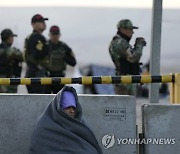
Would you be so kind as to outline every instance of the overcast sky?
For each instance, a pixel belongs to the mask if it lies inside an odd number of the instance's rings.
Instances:
[[[108,65],[114,66],[110,58],[108,50],[108,45],[116,31],[116,24],[121,19],[127,18],[132,20],[135,25],[140,27],[140,29],[136,31],[131,42],[133,45],[135,38],[141,36],[146,38],[147,45],[143,53],[142,62],[146,62],[150,58],[151,32],[151,11],[153,0],[0,0],[0,17],[1,21],[0,27],[0,31],[5,28],[11,28],[19,36],[15,39],[14,46],[22,50],[24,45],[24,40],[32,30],[30,23],[31,16],[37,13],[39,13],[50,19],[47,23],[47,30],[43,33],[48,39],[49,26],[56,24],[60,26],[62,31],[62,40],[66,42],[73,50],[77,58],[78,63],[83,65],[93,63],[93,64]],[[180,47],[176,44],[180,44],[179,36],[180,32],[179,26],[180,22],[180,0],[163,0],[163,8],[177,8],[175,9],[164,9],[163,13],[161,50],[162,54],[161,59],[162,67],[161,71],[164,73],[175,72],[179,72],[180,60],[180,53],[179,55]],[[7,8],[12,6],[15,8]],[[144,9],[138,9],[140,8],[146,8]]]
[[[133,7],[137,8],[138,7],[147,8],[151,8],[153,0],[0,0],[0,7],[5,7],[12,6],[16,7],[33,6],[41,7],[42,6],[49,6],[47,7],[56,6],[68,6],[73,7],[71,6],[91,7],[131,7],[129,8]],[[180,0],[163,0],[163,7],[166,8],[180,8]]]

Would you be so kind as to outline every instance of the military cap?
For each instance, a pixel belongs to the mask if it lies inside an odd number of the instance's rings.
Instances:
[[[7,38],[12,36],[13,37],[17,37],[17,35],[13,33],[11,29],[5,29],[1,31],[1,38],[3,39],[7,39]]]
[[[48,20],[48,18],[44,18],[42,15],[38,14],[37,14],[33,16],[31,20],[31,23],[41,22],[45,22],[43,21]]]
[[[122,19],[124,20],[120,20],[117,25],[117,28],[121,28],[132,29],[138,29],[138,27],[134,26],[133,26],[132,22],[128,19]]]
[[[53,34],[60,34],[60,28],[58,26],[54,25],[50,27],[50,33]]]

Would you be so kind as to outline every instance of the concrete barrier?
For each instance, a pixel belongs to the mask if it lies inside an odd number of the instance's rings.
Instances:
[[[82,105],[84,118],[87,121],[94,131],[98,141],[103,150],[104,154],[117,154],[121,153],[126,154],[136,154],[136,145],[132,145],[118,144],[118,138],[136,138],[136,107],[135,98],[131,96],[120,96],[84,95],[80,95],[79,100]],[[31,135],[33,127],[39,115],[43,112],[47,105],[53,99],[54,95],[2,95],[1,93],[0,98],[0,154],[24,154],[28,153],[28,149]],[[107,138],[111,138],[111,142],[107,142]]]
[[[180,152],[180,105],[145,105],[142,107],[143,125],[143,130],[144,136],[146,140],[144,146],[144,154],[179,154]]]

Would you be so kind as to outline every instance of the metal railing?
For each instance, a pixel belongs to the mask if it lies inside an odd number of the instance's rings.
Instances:
[[[82,84],[86,85],[91,84],[123,84],[142,83],[171,83],[170,90],[170,102],[177,104],[178,102],[180,105],[180,73],[174,73],[176,74],[160,75],[156,75],[150,76],[152,75],[147,75],[119,76],[86,76],[74,78],[64,77],[41,78],[0,78],[0,85],[42,85],[61,84]],[[179,97],[178,95],[179,93]]]

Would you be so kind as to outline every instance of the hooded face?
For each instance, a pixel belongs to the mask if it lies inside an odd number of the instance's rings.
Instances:
[[[69,91],[65,91],[62,93],[61,106],[61,107],[67,115],[74,118],[76,115],[76,102],[75,97],[73,93]]]
[[[75,118],[76,114],[76,108],[72,106],[65,108],[64,111],[68,116]]]

